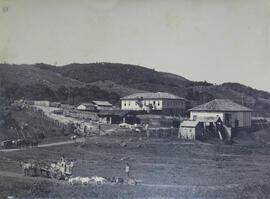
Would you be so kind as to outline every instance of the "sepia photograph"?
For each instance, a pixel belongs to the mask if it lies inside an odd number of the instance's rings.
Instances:
[[[0,0],[0,199],[270,199],[270,0],[264,0]]]

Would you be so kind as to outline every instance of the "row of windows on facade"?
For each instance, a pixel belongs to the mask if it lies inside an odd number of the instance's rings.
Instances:
[[[157,106],[160,106],[160,102],[159,101],[155,102],[157,101],[153,101],[153,105],[156,105],[157,103]],[[145,100],[143,104],[145,105],[149,105],[152,103],[146,103],[146,102]],[[127,106],[127,104],[128,103],[124,102],[124,106]],[[128,105],[129,107],[131,104],[129,100]],[[135,105],[140,105],[136,103],[135,103]]]
[[[183,105],[183,103],[178,101],[171,101],[171,103],[167,102],[168,106],[169,104],[174,105]],[[160,106],[161,102],[162,101],[153,101],[152,105],[155,105]],[[131,105],[131,101],[126,102],[125,100],[124,102],[124,106],[127,106],[127,103],[129,107]],[[146,105],[150,105],[151,103],[147,101],[144,101],[143,104]],[[136,102],[135,105],[138,105]],[[164,104],[166,104],[165,101]]]

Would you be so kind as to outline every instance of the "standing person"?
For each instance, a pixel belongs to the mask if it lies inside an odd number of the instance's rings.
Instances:
[[[127,163],[125,168],[125,172],[127,176],[128,179],[130,176],[130,167],[128,163]]]
[[[101,125],[99,121],[98,123],[99,134],[100,136],[101,130]]]

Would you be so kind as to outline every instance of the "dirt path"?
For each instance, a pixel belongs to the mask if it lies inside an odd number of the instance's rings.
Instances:
[[[35,180],[39,179],[47,181],[51,181],[54,179],[45,178],[35,177],[25,176],[22,174],[12,172],[4,171],[0,171],[0,176],[7,177],[9,177],[23,179]]]
[[[66,141],[58,142],[43,144],[41,144],[33,148],[40,148],[49,147],[63,145],[71,144],[76,143],[81,143],[85,142],[85,139],[83,138],[78,138],[75,140]],[[1,149],[0,152],[10,152],[23,150],[30,149],[28,148],[17,148],[15,149]]]
[[[169,184],[151,184],[141,183],[137,185],[139,186],[143,186],[159,188],[169,188],[186,189],[197,189],[201,188],[206,189],[218,190],[231,188],[235,188],[240,186],[240,184],[227,184],[222,186],[220,185],[205,185],[207,186],[201,185],[185,185]]]

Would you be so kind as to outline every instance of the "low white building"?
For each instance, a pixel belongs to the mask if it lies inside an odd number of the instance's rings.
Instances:
[[[204,127],[202,122],[196,121],[183,121],[180,126],[178,136],[178,138],[182,139],[191,140],[195,140],[201,137],[202,137],[204,131]]]
[[[50,101],[46,100],[34,100],[33,103],[34,105],[39,106],[49,107],[50,105]]]
[[[96,111],[97,110],[95,105],[91,103],[84,103],[80,104],[78,107],[77,105],[77,110],[86,111]]]
[[[219,117],[226,126],[234,128],[239,128],[237,127],[246,128],[250,128],[251,126],[251,116],[252,110],[246,107],[236,103],[228,99],[216,99],[214,100],[209,102],[190,109],[190,118],[191,120],[195,120],[199,118],[215,117]]]
[[[163,92],[152,93],[148,92],[150,93],[137,93],[121,98],[121,109],[123,110],[144,111],[150,111],[154,112],[155,111],[170,115],[178,115],[184,111],[186,106],[186,101],[185,99],[169,93]]]

